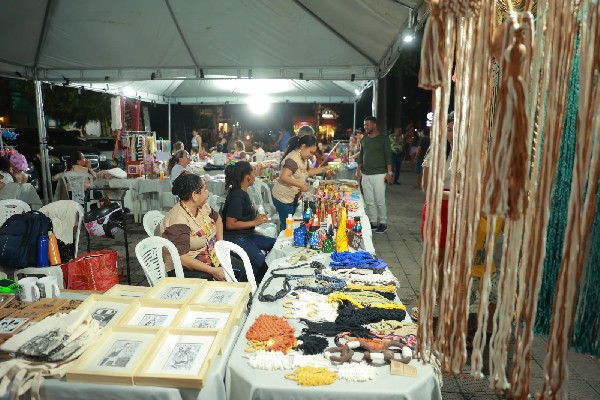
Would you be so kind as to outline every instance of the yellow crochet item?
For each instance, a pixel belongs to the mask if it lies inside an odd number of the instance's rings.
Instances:
[[[372,286],[368,285],[348,284],[350,285],[346,285],[346,289],[352,290],[371,291],[375,291],[389,293],[395,293],[396,289],[395,285]]]
[[[337,373],[334,372],[322,367],[303,366],[296,369],[293,373],[285,375],[285,379],[294,380],[301,386],[319,386],[332,384],[337,378]]]
[[[346,227],[347,216],[346,213],[346,209],[340,206],[340,219],[337,231],[336,238],[336,252],[343,252],[348,251],[348,241]]]
[[[387,299],[379,294],[372,292],[367,291],[363,292],[334,292],[328,296],[328,303],[341,303],[346,301],[359,308],[364,308],[365,306],[378,308],[393,309],[399,309],[406,310],[406,308],[403,304],[399,304]]]

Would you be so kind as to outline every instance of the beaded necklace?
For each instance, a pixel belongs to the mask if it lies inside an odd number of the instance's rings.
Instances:
[[[273,302],[283,298],[285,295],[291,291],[291,287],[290,280],[295,279],[303,278],[313,276],[312,274],[308,275],[293,275],[281,274],[277,272],[294,268],[295,269],[304,266],[308,264],[300,264],[300,265],[289,267],[284,267],[278,268],[271,270],[271,276],[267,280],[262,286],[258,296],[259,301],[264,302]],[[276,292],[275,295],[265,294],[264,293],[267,288],[275,278],[284,278],[283,285],[282,289]]]
[[[317,274],[314,278],[316,285],[311,287],[309,279],[305,279],[301,281],[302,285],[296,286],[295,290],[307,290],[315,292],[322,294],[329,294],[338,291],[342,289],[346,286],[346,282],[344,280],[320,274]]]
[[[207,239],[207,247],[210,259],[213,267],[220,267],[220,262],[217,256],[214,247],[215,242],[216,244],[216,228],[214,232],[210,225],[207,221],[203,213],[199,210],[196,212],[201,215],[204,225],[203,227],[197,219],[190,211],[185,205],[181,200],[179,204],[194,222],[203,232]],[[192,232],[190,236],[198,236],[197,232]]]

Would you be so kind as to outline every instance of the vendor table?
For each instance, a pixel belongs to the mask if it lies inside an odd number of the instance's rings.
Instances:
[[[253,369],[248,363],[245,334],[260,314],[283,315],[284,310],[282,303],[290,298],[284,298],[275,302],[260,302],[255,295],[252,308],[245,323],[241,330],[239,338],[230,356],[226,379],[226,388],[229,400],[272,399],[304,399],[308,400],[321,399],[355,399],[359,400],[370,399],[395,399],[430,399],[437,400],[442,398],[438,379],[431,365],[424,365],[415,359],[409,363],[417,369],[417,377],[391,376],[389,364],[383,365],[378,368],[379,373],[375,379],[367,382],[349,382],[338,380],[328,386],[301,387],[294,381],[286,379],[283,375],[293,371],[270,371]],[[364,212],[364,204],[360,191],[357,189],[345,195],[347,199],[358,202],[358,210],[349,213],[349,217],[360,216],[363,228],[363,238],[365,249],[375,255],[369,219]],[[278,238],[274,247],[267,257],[269,270],[283,266],[290,266],[284,259],[292,253],[291,238],[286,238],[282,232]],[[283,279],[274,279],[264,294],[274,294],[282,288]],[[328,266],[330,259],[330,254],[320,254],[312,258]],[[304,325],[296,320],[289,320],[299,336]],[[301,267],[293,273],[308,274],[313,270]],[[294,218],[300,220],[302,212],[298,209]],[[264,279],[257,292],[261,290],[267,279]],[[354,359],[359,360],[359,354],[355,354]],[[334,346],[333,340],[330,338],[330,345]],[[264,278],[271,276],[268,271]],[[411,318],[407,315],[407,321]]]
[[[230,337],[223,353],[214,358],[204,381],[204,387],[200,390],[171,388],[148,386],[126,386],[122,385],[70,382],[54,379],[45,379],[40,389],[41,399],[60,399],[64,400],[90,398],[97,400],[111,399],[140,400],[146,399],[169,400],[222,400],[226,398],[224,381],[227,362],[240,331],[240,325],[232,328]],[[95,292],[65,291],[60,293],[62,298],[84,300],[90,294]],[[240,323],[244,322],[245,314]]]
[[[41,200],[34,187],[29,183],[20,184],[20,183],[11,182],[6,185],[0,192],[0,200],[11,199],[17,199],[23,201],[29,205],[32,210],[37,210],[42,207],[43,204]]]
[[[392,376],[388,363],[377,368],[379,373],[374,380],[363,382],[348,382],[337,379],[333,384],[325,386],[301,387],[294,381],[286,379],[284,375],[293,371],[270,371],[253,369],[248,363],[246,348],[247,344],[245,337],[247,331],[260,314],[281,315],[285,312],[282,303],[286,298],[271,303],[261,302],[255,296],[253,305],[229,359],[226,377],[226,390],[229,400],[249,400],[253,399],[268,400],[292,399],[299,400],[329,399],[358,400],[371,399],[392,400],[441,399],[440,385],[431,365],[422,365],[417,359],[409,363],[417,369],[417,377]],[[275,279],[265,293],[272,294],[281,289],[281,284],[274,285],[282,279]],[[269,270],[287,265],[284,258],[270,263]],[[303,324],[295,320],[289,320],[291,325],[296,329],[296,335],[300,334]],[[319,254],[316,259],[328,263],[329,254]],[[303,274],[310,273],[310,269],[300,268],[294,273]],[[354,355],[354,360],[360,360],[360,353]],[[330,338],[330,345],[334,346],[333,340]],[[269,271],[266,276],[270,276]]]

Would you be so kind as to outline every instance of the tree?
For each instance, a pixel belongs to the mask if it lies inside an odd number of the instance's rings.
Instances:
[[[58,121],[61,125],[74,124],[81,129],[89,122],[95,121],[104,122],[110,118],[110,95],[104,93],[85,90],[57,85],[43,84],[42,89],[45,115]],[[35,96],[35,88],[33,82],[21,80],[12,79],[9,86],[10,90],[21,94],[22,100],[28,104],[34,107],[36,103]]]

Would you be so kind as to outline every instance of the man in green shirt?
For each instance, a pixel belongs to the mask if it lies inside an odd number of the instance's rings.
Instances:
[[[385,199],[385,183],[393,184],[393,177],[391,157],[391,144],[389,138],[385,135],[380,133],[377,127],[377,118],[370,116],[364,119],[365,135],[361,142],[361,151],[357,160],[358,166],[356,174],[356,179],[362,182],[363,195],[365,203],[366,213],[370,220],[372,229],[376,229],[376,233],[382,234],[387,231],[387,217]]]

